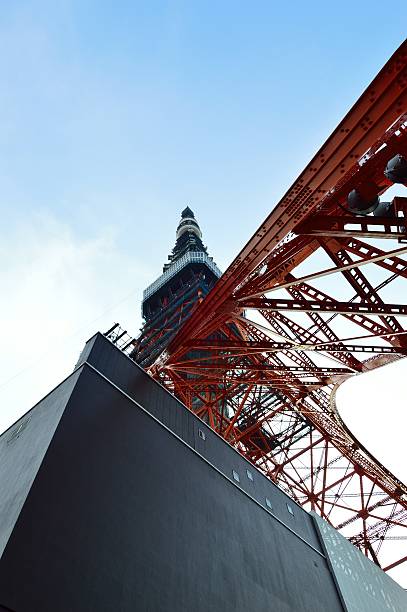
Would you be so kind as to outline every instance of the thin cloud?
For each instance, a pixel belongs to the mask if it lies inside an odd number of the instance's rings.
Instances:
[[[135,323],[130,331],[136,335],[140,315],[138,309],[142,289],[148,282],[151,272],[138,261],[127,258],[118,249],[114,233],[108,228],[89,238],[78,239],[69,226],[44,213],[32,215],[9,232],[0,248],[0,280],[3,298],[0,302],[0,315],[2,322],[0,364],[0,429],[2,430],[28,409],[71,371],[85,340],[97,330],[109,327],[115,317]],[[133,285],[129,285],[129,278],[135,279]]]

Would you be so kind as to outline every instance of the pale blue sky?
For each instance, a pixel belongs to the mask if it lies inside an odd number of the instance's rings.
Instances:
[[[95,236],[101,228],[114,226],[122,249],[134,253],[144,250],[154,224],[152,270],[160,265],[172,241],[172,232],[180,209],[189,202],[201,221],[208,244],[223,267],[254,230],[406,34],[407,3],[395,1],[387,8],[383,2],[328,2],[150,1],[17,1],[0,3],[0,63],[3,86],[0,101],[1,130],[0,164],[3,218],[11,229],[33,211],[45,211],[73,229],[77,236]]]

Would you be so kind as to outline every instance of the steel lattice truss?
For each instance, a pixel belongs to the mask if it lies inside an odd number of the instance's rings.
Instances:
[[[149,371],[300,504],[319,513],[386,570],[406,561],[392,545],[407,536],[407,488],[379,463],[346,428],[335,407],[335,388],[350,377],[407,355],[407,334],[403,317],[407,314],[407,198],[396,197],[387,216],[359,216],[349,213],[345,202],[351,189],[368,187],[380,196],[392,183],[382,174],[387,163],[395,154],[407,155],[407,44],[403,43],[216,284],[207,297],[200,302]]]

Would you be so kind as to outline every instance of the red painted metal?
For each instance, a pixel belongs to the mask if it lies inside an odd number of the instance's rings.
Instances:
[[[393,544],[407,536],[407,487],[369,453],[345,426],[336,408],[335,397],[337,386],[349,377],[407,355],[407,333],[403,319],[407,312],[406,296],[407,255],[407,198],[396,197],[393,210],[387,218],[354,216],[346,209],[346,196],[353,188],[383,194],[391,184],[382,174],[388,160],[397,153],[407,154],[407,42],[401,45],[209,293],[196,307],[149,371],[300,504],[316,511],[387,571],[407,560]]]

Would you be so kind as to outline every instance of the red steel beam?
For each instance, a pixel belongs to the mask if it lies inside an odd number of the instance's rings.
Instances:
[[[355,303],[335,301],[325,302],[306,300],[272,299],[265,298],[253,298],[241,302],[241,306],[246,309],[264,310],[271,311],[285,311],[321,312],[356,313],[375,315],[385,314],[403,316],[407,316],[407,305],[403,304],[374,304],[368,302],[360,303]]]

